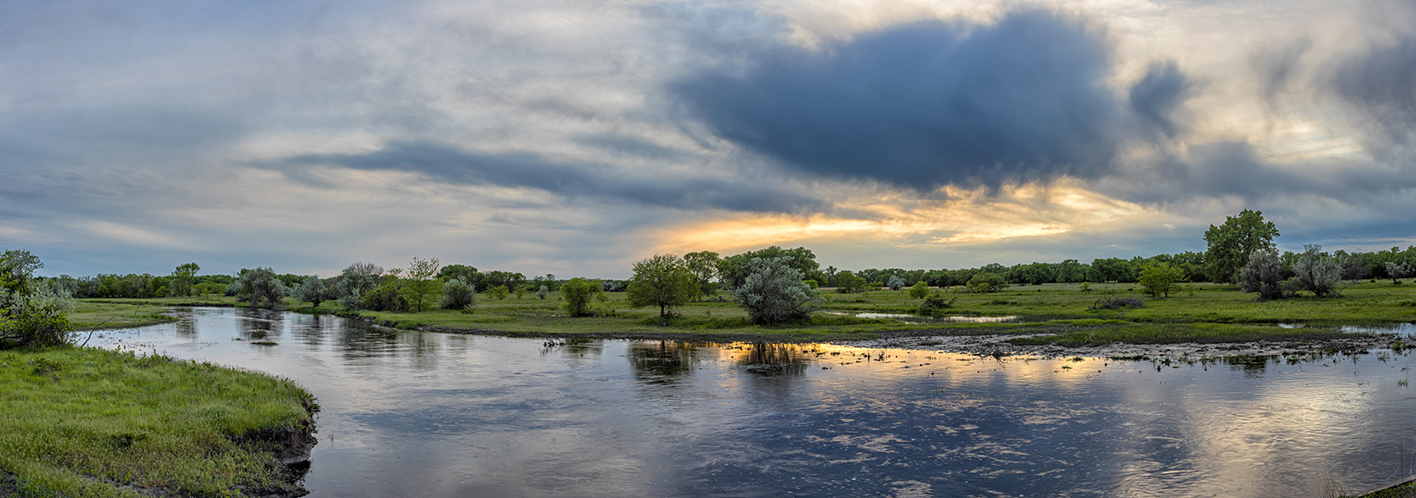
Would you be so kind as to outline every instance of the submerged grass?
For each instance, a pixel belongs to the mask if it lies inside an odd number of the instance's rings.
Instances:
[[[159,490],[181,496],[234,496],[292,492],[299,489],[278,478],[279,466],[274,458],[281,445],[251,435],[273,430],[306,431],[315,406],[311,395],[289,381],[208,364],[87,348],[0,352],[0,462],[0,488],[26,496],[142,496],[143,491]]]

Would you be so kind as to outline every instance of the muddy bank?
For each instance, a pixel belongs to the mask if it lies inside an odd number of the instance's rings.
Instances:
[[[1258,356],[1366,351],[1372,349],[1389,348],[1395,335],[1354,335],[1350,337],[1316,339],[1259,341],[1226,343],[1195,343],[1139,344],[1115,343],[1093,346],[1019,345],[1009,343],[1009,339],[1040,336],[1044,334],[956,335],[925,335],[899,335],[866,340],[835,342],[842,345],[867,348],[889,348],[912,349],[994,356],[1028,356],[1048,358],[1080,356],[1085,357],[1137,357],[1142,356],[1160,358],[1237,356],[1242,355]]]

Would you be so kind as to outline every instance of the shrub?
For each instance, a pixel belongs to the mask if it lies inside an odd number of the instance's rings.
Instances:
[[[921,280],[911,287],[909,294],[912,298],[919,299],[925,299],[929,294],[929,287],[927,283]]]
[[[1147,294],[1153,297],[1168,297],[1168,294],[1176,284],[1184,281],[1186,277],[1182,269],[1163,263],[1149,265],[1142,269],[1138,282],[1144,287]]]
[[[476,301],[476,296],[475,287],[463,278],[463,277],[459,277],[450,280],[443,284],[443,294],[441,302],[441,307],[445,309],[458,310],[462,310],[474,305]]]
[[[0,347],[16,346],[39,347],[48,347],[69,345],[73,343],[75,336],[67,315],[74,307],[74,300],[62,291],[58,293],[43,285],[37,285],[27,294],[12,292],[8,289],[0,288]]]
[[[1280,298],[1284,296],[1284,292],[1280,276],[1280,260],[1276,249],[1269,248],[1257,250],[1250,254],[1249,261],[1240,269],[1239,282],[1241,289],[1245,292],[1258,292],[1260,301]]]
[[[396,281],[389,281],[363,295],[361,304],[363,308],[376,311],[407,312],[410,308],[409,302],[403,295],[399,286]]]
[[[1105,297],[1095,302],[1091,309],[1095,310],[1099,309],[1116,310],[1126,308],[1141,308],[1145,307],[1144,301],[1138,297],[1134,296],[1127,296],[1125,297]]]
[[[1295,286],[1299,290],[1305,290],[1313,293],[1317,296],[1340,296],[1340,288],[1342,273],[1342,266],[1336,259],[1321,253],[1321,246],[1313,245],[1305,245],[1305,251],[1293,266]]]
[[[1399,284],[1402,282],[1398,279],[1412,277],[1415,272],[1405,263],[1384,262],[1384,268],[1387,272],[1388,278],[1392,279],[1393,284]]]
[[[1008,285],[1002,276],[991,272],[980,272],[971,277],[966,285],[971,291],[982,293],[993,292],[1008,288]]]
[[[776,323],[805,318],[822,300],[819,292],[803,282],[802,272],[790,266],[791,258],[755,258],[744,264],[747,275],[742,285],[733,290],[740,304],[748,313],[754,323],[763,324]]]
[[[509,296],[510,292],[506,285],[499,285],[487,289],[487,294],[498,300],[504,300]]]
[[[570,280],[561,286],[561,291],[565,301],[565,308],[568,314],[573,317],[593,316],[605,310],[598,309],[595,302],[597,298],[605,296],[601,283],[597,281],[578,277]],[[604,309],[608,309],[608,305],[603,305]]]
[[[541,285],[537,291],[535,295],[540,299],[545,300],[549,295],[551,291],[549,289],[547,285]]]
[[[932,315],[940,313],[944,310],[952,307],[957,298],[949,299],[946,300],[942,291],[938,290],[934,290],[925,297],[923,302],[920,307],[919,312],[922,315]]]

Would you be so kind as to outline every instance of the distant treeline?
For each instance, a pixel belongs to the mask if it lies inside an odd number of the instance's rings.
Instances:
[[[1038,262],[1008,266],[995,263],[973,268],[949,269],[929,269],[873,268],[855,271],[840,270],[833,266],[820,268],[812,251],[806,248],[784,249],[775,246],[722,258],[711,252],[690,253],[708,258],[709,269],[701,273],[705,281],[718,280],[726,288],[734,288],[743,276],[740,268],[748,260],[758,257],[789,257],[793,266],[824,287],[856,286],[875,287],[911,286],[920,281],[935,287],[962,286],[979,274],[993,274],[1014,285],[1054,283],[1107,282],[1133,283],[1138,281],[1142,269],[1150,265],[1165,264],[1181,270],[1189,282],[1229,281],[1209,278],[1204,253],[1186,252],[1145,257],[1095,259],[1087,264],[1071,258],[1055,264]],[[186,285],[180,268],[173,275],[159,276],[148,274],[102,274],[92,277],[40,278],[78,298],[147,298],[179,295],[232,293],[232,285],[246,269],[235,275],[193,275]],[[1387,263],[1416,268],[1416,245],[1403,250],[1396,247],[1383,251],[1350,253],[1340,250],[1329,254],[1342,262],[1342,278],[1346,280],[1403,278],[1408,275],[1389,275]],[[446,280],[461,278],[481,293],[496,287],[539,289],[542,285],[553,291],[566,281],[551,274],[529,278],[520,273],[494,270],[483,272],[469,265],[452,264],[441,268],[436,277]],[[1283,279],[1293,276],[1292,266],[1303,253],[1283,252],[1281,256]],[[309,275],[277,274],[276,278],[289,288],[298,287]],[[605,291],[623,291],[627,282],[623,280],[600,279]],[[852,285],[857,278],[863,283]]]

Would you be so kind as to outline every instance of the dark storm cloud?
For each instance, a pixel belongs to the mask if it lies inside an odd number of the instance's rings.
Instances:
[[[1412,133],[1416,131],[1416,36],[1408,35],[1387,44],[1378,46],[1339,65],[1332,80],[1332,88],[1337,95],[1369,116],[1376,125],[1392,139],[1409,140]]]
[[[449,183],[533,188],[569,197],[609,198],[619,201],[678,208],[716,208],[743,211],[792,213],[825,207],[820,201],[794,193],[773,180],[759,181],[745,174],[742,181],[729,181],[703,176],[659,175],[623,171],[608,165],[555,162],[533,153],[510,153],[492,154],[466,151],[442,145],[422,142],[398,142],[367,154],[334,154],[297,156],[285,161],[286,165],[332,165],[364,170],[413,171]]]
[[[1143,78],[1131,87],[1129,94],[1129,101],[1132,108],[1142,119],[1154,126],[1166,136],[1173,137],[1178,133],[1179,127],[1172,115],[1177,107],[1182,104],[1196,83],[1185,76],[1173,61],[1152,64]]]
[[[1122,107],[1102,81],[1110,70],[1110,45],[1103,34],[1083,20],[1045,11],[1030,10],[1009,14],[996,24],[984,26],[927,22],[893,27],[817,52],[786,48],[765,51],[746,73],[708,72],[677,81],[670,90],[716,134],[743,147],[777,159],[813,174],[850,179],[868,178],[920,189],[949,183],[996,186],[1005,182],[1052,178],[1062,175],[1091,178],[1109,173],[1119,140],[1115,124]]]

